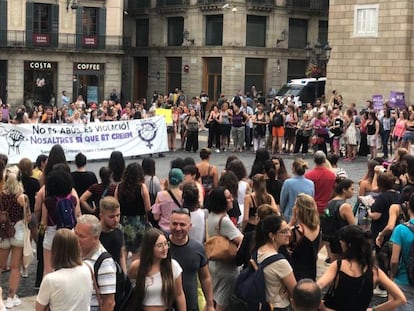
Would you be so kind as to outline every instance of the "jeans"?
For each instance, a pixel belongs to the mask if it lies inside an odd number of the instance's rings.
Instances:
[[[388,152],[389,140],[390,134],[390,130],[384,130],[381,136],[382,140],[382,144],[383,150],[384,158],[387,159],[389,155]]]
[[[407,303],[404,305],[400,306],[395,310],[400,311],[410,311],[414,310],[414,287],[409,285],[398,285],[404,294],[407,300]]]

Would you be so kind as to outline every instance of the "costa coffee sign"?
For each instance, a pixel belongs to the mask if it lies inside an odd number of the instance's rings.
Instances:
[[[40,61],[25,61],[25,69],[32,70],[48,70],[46,71],[56,70],[57,67],[56,62]]]
[[[104,72],[104,64],[102,63],[74,63],[74,71],[79,72],[85,71]]]

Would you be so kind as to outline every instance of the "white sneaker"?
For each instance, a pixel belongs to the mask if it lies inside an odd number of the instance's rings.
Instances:
[[[373,290],[373,294],[378,297],[384,298],[388,297],[386,296],[388,295],[386,290],[382,290],[378,287],[377,287]]]
[[[9,297],[7,299],[5,305],[7,309],[10,309],[16,307],[14,306],[19,306],[21,303],[21,301],[17,295],[16,294],[13,298]]]

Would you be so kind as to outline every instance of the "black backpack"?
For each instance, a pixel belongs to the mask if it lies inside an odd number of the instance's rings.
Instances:
[[[338,232],[340,228],[339,227],[339,210],[341,206],[346,200],[339,200],[337,201],[333,201],[329,202],[323,213],[320,218],[321,227],[322,235],[322,239],[325,241],[334,242],[339,240],[339,236]]]
[[[271,126],[276,127],[284,126],[283,125],[283,117],[281,113],[277,112],[275,112],[271,121]]]
[[[116,285],[115,302],[115,306],[114,311],[120,311],[127,310],[129,304],[133,293],[134,289],[127,275],[123,271],[119,264],[115,260],[116,270]],[[109,252],[103,252],[96,261],[94,265],[94,274],[96,281],[97,285],[99,286],[97,278],[99,268],[100,268],[103,261],[108,258],[113,258]]]
[[[250,265],[240,273],[236,280],[234,293],[230,296],[229,307],[229,311],[271,311],[270,306],[266,299],[266,295],[265,288],[266,290],[265,279],[263,269],[270,264],[281,259],[286,258],[281,254],[276,254],[266,258],[261,264],[257,264],[257,251],[250,261]]]

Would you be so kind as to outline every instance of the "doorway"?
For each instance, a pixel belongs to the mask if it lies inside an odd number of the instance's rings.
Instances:
[[[222,87],[222,58],[203,58],[203,89],[206,91],[209,98],[209,104],[216,103],[220,96],[221,91]],[[209,107],[206,108],[209,109]]]

